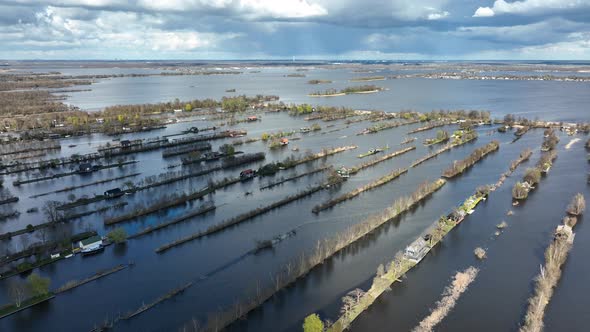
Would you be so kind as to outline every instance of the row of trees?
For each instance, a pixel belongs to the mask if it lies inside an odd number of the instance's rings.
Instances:
[[[495,140],[482,147],[475,149],[469,156],[464,159],[460,161],[454,161],[452,166],[443,171],[443,177],[451,178],[456,176],[460,174],[468,168],[472,166],[488,154],[498,149],[499,147],[499,142]]]

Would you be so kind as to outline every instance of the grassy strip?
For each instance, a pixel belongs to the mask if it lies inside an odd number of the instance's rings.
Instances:
[[[286,197],[269,205],[252,210],[232,218],[226,220],[218,224],[212,226],[202,231],[197,232],[188,236],[158,247],[155,251],[157,253],[162,253],[170,249],[185,243],[207,236],[211,235],[224,230],[228,228],[239,224],[260,215],[312,194],[316,192],[329,187],[335,183],[329,182],[328,183],[324,183],[292,195]]]
[[[120,264],[111,269],[107,270],[100,271],[96,273],[92,276],[85,279],[79,281],[75,280],[67,282],[66,284],[54,291],[55,294],[59,294],[73,289],[93,281],[117,272],[123,270],[129,266],[127,265]]]
[[[406,153],[410,151],[414,150],[417,148],[414,146],[406,148],[405,148],[385,155],[366,162],[353,167],[349,170],[349,174],[355,174],[359,172],[361,170],[371,167],[379,163]]]
[[[495,140],[482,147],[475,149],[469,156],[464,159],[460,161],[454,161],[452,166],[443,171],[442,176],[446,178],[452,178],[458,176],[471,167],[476,163],[481,160],[490,153],[499,149],[499,142]]]
[[[282,162],[284,169],[292,168],[298,165],[316,160],[322,158],[336,154],[342,152],[358,148],[355,144],[350,146],[346,146],[329,149],[324,149],[320,152],[306,156],[297,160],[286,160]]]
[[[216,209],[216,205],[207,205],[209,206],[204,206],[197,210],[183,215],[166,222],[151,226],[149,226],[135,234],[128,237],[130,239],[137,238],[150,233],[167,227],[203,214]]]
[[[315,206],[312,210],[313,213],[318,213],[323,210],[327,209],[347,200],[351,199],[359,195],[364,192],[386,184],[392,181],[408,171],[408,168],[396,170],[374,181],[354,190],[344,194],[338,197],[323,203]]]
[[[75,175],[80,173],[77,171],[68,172],[64,173],[54,174],[50,176],[36,178],[23,180],[17,180],[13,182],[13,186],[19,186],[23,184],[33,183],[38,182],[55,179]],[[99,167],[95,170],[93,172],[95,171],[118,167],[123,167],[127,165],[132,164],[139,163],[135,160],[131,160],[133,161],[129,161],[113,164],[103,165]]]
[[[76,186],[68,187],[53,191],[34,195],[30,196],[30,198],[35,198],[45,196],[52,194],[57,193],[72,191],[77,189],[91,186],[120,180],[127,178],[134,177],[139,175],[142,173],[133,173],[133,174],[117,177],[98,181],[86,184]]]
[[[310,171],[294,175],[294,176],[287,178],[285,178],[275,182],[267,184],[267,185],[260,187],[260,190],[268,189],[282,184],[291,181],[307,176],[322,172],[330,168],[332,166],[323,166],[318,168],[317,168]]]
[[[303,253],[299,258],[286,264],[285,268],[276,274],[273,279],[274,283],[271,287],[261,290],[252,298],[235,305],[232,309],[211,316],[207,324],[206,331],[212,331],[226,327],[245,316],[271,298],[282,289],[305,277],[311,270],[341,250],[370,233],[383,224],[407,211],[417,204],[430,196],[447,182],[441,178],[433,182],[421,184],[414,193],[409,196],[400,198],[393,202],[391,206],[385,209],[382,213],[371,216],[359,223],[351,226],[341,233],[335,236],[319,242],[313,252],[308,254]]]
[[[13,304],[0,307],[0,319],[4,318],[13,314],[49,300],[54,299],[55,295],[51,293],[47,294],[39,297],[27,299],[28,300],[23,301],[19,307],[17,307]]]

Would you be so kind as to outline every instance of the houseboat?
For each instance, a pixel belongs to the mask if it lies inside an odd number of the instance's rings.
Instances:
[[[417,238],[412,244],[405,248],[404,253],[405,258],[412,262],[416,264],[420,262],[426,255],[429,251],[428,242],[422,237]]]
[[[97,235],[90,237],[83,240],[79,241],[79,245],[80,251],[83,255],[90,255],[98,253],[103,251],[104,250],[102,238],[98,235]]]

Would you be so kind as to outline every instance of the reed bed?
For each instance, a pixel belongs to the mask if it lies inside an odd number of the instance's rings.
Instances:
[[[550,303],[554,290],[562,275],[562,267],[566,262],[569,252],[572,248],[575,236],[572,229],[576,223],[576,217],[565,217],[565,223],[558,226],[550,243],[545,252],[545,264],[541,266],[539,275],[535,279],[535,286],[534,293],[528,301],[528,306],[520,332],[541,332],[544,326],[543,321],[546,307]],[[578,198],[574,197],[572,203]]]
[[[468,288],[470,284],[474,281],[479,271],[480,270],[472,266],[461,272],[457,272],[450,285],[446,287],[443,293],[443,297],[437,302],[435,307],[428,316],[423,319],[411,332],[428,332],[433,331],[436,326],[443,320],[454,307],[460,297]]]

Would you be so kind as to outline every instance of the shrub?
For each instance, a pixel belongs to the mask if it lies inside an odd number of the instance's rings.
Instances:
[[[584,196],[580,193],[579,193],[575,195],[570,203],[567,208],[567,212],[572,215],[577,216],[583,213],[585,209],[585,200]]]
[[[528,197],[528,191],[524,185],[520,182],[517,182],[513,188],[512,193],[512,195],[514,199],[524,199]]]
[[[541,171],[537,168],[530,168],[526,170],[523,180],[531,185],[538,184],[541,178]]]
[[[483,248],[479,247],[474,250],[474,252],[475,256],[479,259],[482,260],[486,258],[486,252]]]
[[[310,315],[306,317],[303,324],[303,328],[304,332],[320,332],[324,331],[324,325],[323,323],[317,314],[310,314]]]
[[[118,227],[107,234],[107,238],[111,241],[118,244],[123,243],[127,240],[127,235],[126,231],[122,228]]]
[[[37,274],[36,275],[35,273],[30,275],[27,279],[29,283],[30,290],[33,297],[42,296],[48,294],[49,292],[50,279],[41,277]]]

